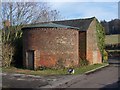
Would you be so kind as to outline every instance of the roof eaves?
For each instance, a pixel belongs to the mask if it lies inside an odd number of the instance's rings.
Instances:
[[[75,29],[79,30],[79,28],[77,27],[75,27],[64,25],[53,23],[44,23],[42,24],[30,25],[23,27],[23,29],[30,28],[64,28],[71,29]]]

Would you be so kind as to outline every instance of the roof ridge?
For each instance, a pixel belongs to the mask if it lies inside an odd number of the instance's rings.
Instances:
[[[90,17],[92,18],[77,19],[66,20],[56,21],[44,22],[31,24],[31,27],[63,27],[72,28],[79,29],[81,31],[86,31],[93,20],[97,18],[93,17]],[[28,27],[29,27],[29,26],[28,25]]]
[[[51,21],[49,22],[53,22],[66,21],[71,21],[75,20],[73,21],[78,20],[90,20],[95,18],[97,17],[91,17],[89,18],[84,18],[78,19],[74,19],[62,20],[55,21]]]
[[[39,24],[50,23],[62,21],[69,21],[82,20],[91,20],[97,17],[94,17],[96,16],[88,18],[75,19],[62,20],[53,21],[43,22],[34,23],[31,25]]]

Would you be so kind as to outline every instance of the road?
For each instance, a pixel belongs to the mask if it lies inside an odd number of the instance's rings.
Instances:
[[[118,83],[120,83],[119,78],[118,80],[118,76],[120,79],[118,72],[118,70],[120,66],[119,60],[115,60],[111,59],[110,61],[109,59],[110,66],[104,68],[100,70],[99,70],[96,72],[86,75],[82,75],[83,77],[80,76],[80,78],[78,77],[77,81],[72,77],[76,77],[72,75],[55,76],[44,77],[42,76],[37,76],[17,74],[12,74],[8,73],[10,74],[4,73],[2,75],[2,82],[3,88],[39,88],[43,86],[46,86],[51,84],[55,84],[55,83],[64,81],[65,79],[69,79],[73,78],[75,82],[71,83],[70,84],[70,85],[63,84],[68,88],[64,88],[66,89],[73,88],[102,88],[100,89],[105,88],[118,88]]]
[[[5,88],[34,88],[43,86],[48,84],[49,83],[45,81],[42,76],[34,76],[30,75],[18,74],[4,73],[2,75],[2,87]]]
[[[110,61],[109,59],[110,65],[111,66],[105,67],[105,68],[101,70],[85,76],[84,78],[79,81],[76,82],[68,86],[68,88],[102,88],[100,89],[109,88],[118,88],[119,85],[120,87],[120,74],[117,73],[119,73],[118,71],[120,68],[120,62],[119,60],[115,60],[111,59]],[[120,88],[118,89],[120,90]]]

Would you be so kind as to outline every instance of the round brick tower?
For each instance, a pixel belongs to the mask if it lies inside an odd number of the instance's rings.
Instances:
[[[51,23],[47,23],[45,24],[33,25],[25,27],[21,30],[23,30],[23,53],[24,65],[26,68],[33,69],[39,69],[40,67],[55,68],[60,68],[69,67],[78,66],[79,64],[79,45],[78,47],[79,39],[79,31],[74,27],[67,26]]]

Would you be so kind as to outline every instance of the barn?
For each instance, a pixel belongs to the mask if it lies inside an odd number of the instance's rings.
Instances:
[[[23,28],[22,27],[23,35],[23,63],[26,68],[31,69],[38,69],[41,67],[54,68],[73,67],[77,67],[80,65],[81,61],[82,58],[82,60],[86,60],[90,63],[88,64],[102,63],[102,57],[99,49],[97,44],[96,27],[97,20],[95,17],[91,17],[93,18],[79,19],[69,20],[57,21],[40,23],[32,25],[29,25]]]

